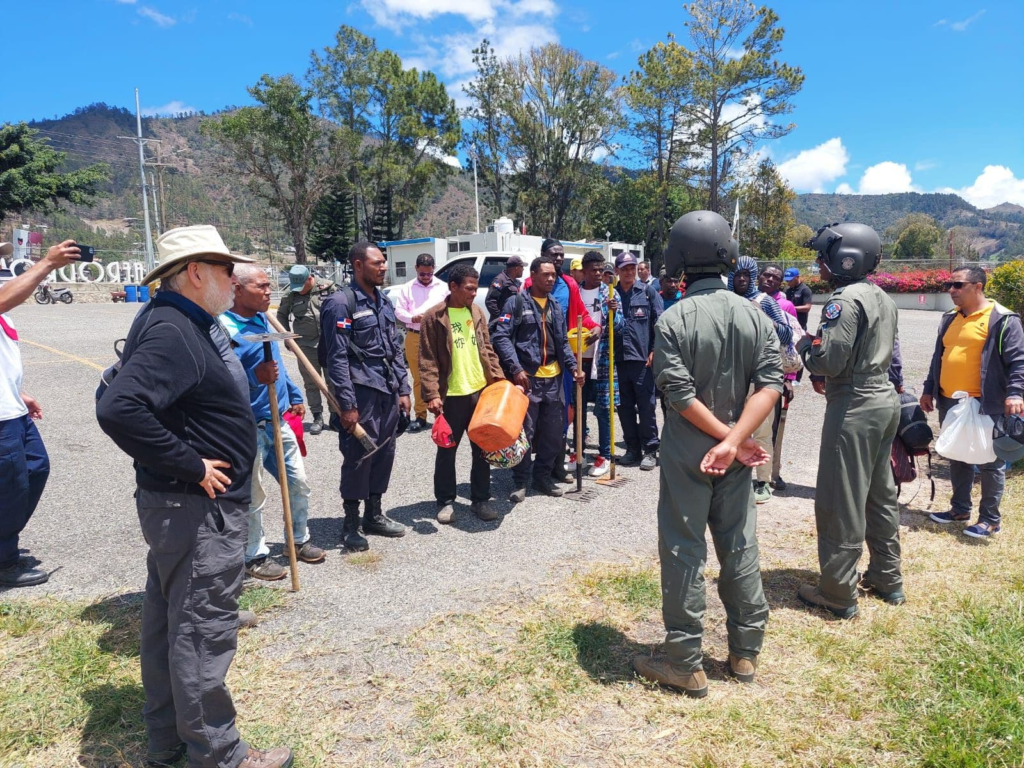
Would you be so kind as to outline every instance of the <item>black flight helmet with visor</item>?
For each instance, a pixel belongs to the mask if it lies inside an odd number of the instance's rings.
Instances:
[[[832,274],[834,280],[840,283],[848,283],[863,279],[877,268],[882,256],[881,242],[877,233],[868,225],[852,223],[835,223],[821,227],[805,246],[818,252],[817,260],[824,263]]]
[[[664,257],[666,273],[680,281],[684,274],[694,275],[702,273],[725,274],[735,268],[739,254],[738,241],[733,237],[730,225],[720,214],[709,211],[694,211],[681,216],[671,228]]]

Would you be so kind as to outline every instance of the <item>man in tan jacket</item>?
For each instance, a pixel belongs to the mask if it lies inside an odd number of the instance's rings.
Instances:
[[[491,345],[484,313],[474,302],[478,287],[478,273],[472,266],[459,264],[453,267],[449,275],[449,295],[444,301],[425,312],[421,320],[418,361],[422,399],[429,411],[437,417],[443,414],[452,431],[453,447],[438,447],[435,463],[434,486],[438,509],[437,522],[447,524],[452,520],[456,495],[455,463],[458,446],[470,422],[482,391],[486,386],[504,378],[499,361]],[[490,506],[490,468],[480,447],[472,443],[471,510],[482,521],[496,520],[497,514]]]

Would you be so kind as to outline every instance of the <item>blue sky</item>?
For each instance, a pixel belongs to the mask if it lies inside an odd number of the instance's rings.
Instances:
[[[288,3],[265,0],[42,0],[6,5],[6,30],[24,29],[31,43],[22,54],[8,44],[5,59],[7,85],[0,94],[0,121],[52,117],[97,100],[133,108],[133,87],[141,89],[143,108],[151,112],[208,111],[247,102],[246,88],[264,74],[305,73],[311,51],[329,44],[341,23],[353,25],[402,55],[407,64],[432,68],[461,97],[458,85],[473,75],[470,50],[485,34],[502,54],[555,40],[625,75],[635,64],[637,55],[671,31],[685,44],[685,14],[679,1],[541,0],[298,0]],[[884,192],[954,190],[983,208],[1007,200],[1024,205],[1024,0],[861,0],[777,0],[771,3],[786,30],[782,60],[802,68],[807,78],[791,118],[798,128],[765,148],[798,191]],[[47,40],[45,29],[64,29],[60,42]]]

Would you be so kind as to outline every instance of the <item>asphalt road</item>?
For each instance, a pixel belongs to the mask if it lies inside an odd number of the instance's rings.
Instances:
[[[437,525],[432,490],[433,445],[427,432],[400,438],[396,467],[384,505],[389,515],[412,528],[403,539],[371,538],[371,550],[382,555],[376,563],[353,563],[339,550],[341,505],[338,490],[340,459],[334,432],[308,439],[307,471],[313,492],[310,524],[314,542],[331,550],[326,561],[317,565],[300,565],[302,590],[264,626],[297,642],[307,637],[327,637],[342,642],[377,633],[393,635],[439,614],[462,610],[520,591],[529,592],[589,560],[625,561],[657,552],[656,509],[659,472],[620,471],[630,481],[619,489],[596,488],[596,499],[583,503],[530,496],[512,511],[505,500],[511,488],[510,472],[495,472],[491,489],[501,516],[495,523],[480,523],[468,511],[469,448],[460,450],[460,499],[453,526]],[[114,361],[113,342],[125,336],[138,305],[76,304],[69,306],[22,306],[13,312],[22,340],[26,390],[42,403],[45,419],[38,424],[51,457],[52,474],[39,508],[22,537],[22,547],[53,573],[47,585],[3,593],[3,600],[48,596],[88,599],[143,589],[145,548],[134,509],[132,464],[96,426],[93,398],[100,370]],[[812,502],[824,401],[805,384],[791,406],[785,441],[783,476],[792,486],[788,493],[759,508],[762,551],[769,560],[788,526],[805,525],[813,516]],[[934,342],[939,312],[903,311],[899,320],[908,389],[919,391]],[[267,526],[273,553],[283,562],[280,502],[275,487],[267,504]],[[292,376],[299,381],[294,359],[287,362]],[[812,312],[812,328],[817,325],[818,306]]]

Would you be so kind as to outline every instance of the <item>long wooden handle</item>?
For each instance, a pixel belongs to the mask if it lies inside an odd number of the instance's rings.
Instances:
[[[584,444],[585,404],[583,400],[583,385],[577,382],[576,389],[575,436],[577,490],[582,490],[582,475]],[[584,348],[582,316],[578,314],[576,327],[577,333],[577,373],[583,373],[583,354]]]
[[[332,411],[341,418],[342,411],[333,394],[323,378],[315,369],[293,338],[285,341],[287,347],[296,357],[300,365],[306,372],[325,396]],[[266,318],[276,331],[283,333],[287,332],[274,315],[267,313]]]
[[[609,349],[609,416],[610,438],[610,479],[614,480],[616,476],[615,451],[615,416],[614,405],[615,391],[614,368],[614,324],[615,310],[610,308],[608,317]]]
[[[285,465],[280,416],[275,382],[268,386],[271,414],[273,423],[275,451],[278,470],[278,479],[281,493],[286,535],[286,545],[290,566],[292,591],[296,592],[300,589],[290,504],[290,497],[288,489],[287,469]]]

